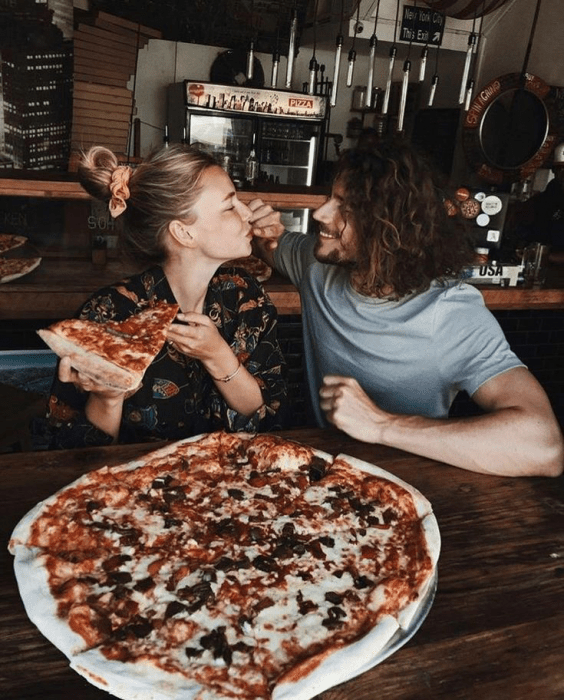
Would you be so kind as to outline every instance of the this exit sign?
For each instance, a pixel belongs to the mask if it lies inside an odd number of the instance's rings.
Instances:
[[[403,5],[402,20],[400,34],[400,40],[407,42],[440,46],[442,41],[445,19],[445,14],[426,8]]]

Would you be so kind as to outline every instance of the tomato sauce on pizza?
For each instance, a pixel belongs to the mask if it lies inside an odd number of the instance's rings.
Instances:
[[[71,659],[72,666],[95,684],[122,698],[182,697],[196,700],[312,697],[325,688],[319,686],[325,663],[341,669],[340,681],[357,674],[366,645],[376,654],[410,618],[431,586],[441,542],[430,505],[419,492],[387,473],[345,456],[335,457],[273,435],[228,434],[220,432],[176,443],[130,464],[90,472],[26,515],[14,532],[10,544],[27,612],[38,627]],[[31,569],[43,572],[37,585],[26,582]],[[47,604],[34,611],[38,586]]]

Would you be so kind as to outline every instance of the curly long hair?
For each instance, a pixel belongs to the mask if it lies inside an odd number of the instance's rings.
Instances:
[[[344,205],[357,237],[357,262],[351,273],[351,282],[357,291],[368,296],[401,298],[408,294],[426,291],[433,280],[443,282],[457,276],[473,261],[473,245],[469,229],[458,219],[447,216],[444,193],[436,187],[433,167],[410,144],[396,140],[389,140],[372,147],[352,149],[344,152],[337,165],[335,177],[344,187]]]
[[[152,153],[139,165],[132,170],[128,183],[130,195],[127,199],[125,211],[118,217],[117,222],[121,229],[119,242],[122,253],[139,264],[153,264],[162,262],[166,256],[163,240],[164,234],[170,222],[177,219],[189,222],[193,219],[193,206],[201,190],[200,177],[207,168],[218,165],[217,161],[210,155],[192,146],[175,144]],[[86,191],[97,199],[108,202],[112,195],[110,188],[112,174],[119,165],[118,157],[106,147],[95,146],[83,155],[78,171],[79,180]]]

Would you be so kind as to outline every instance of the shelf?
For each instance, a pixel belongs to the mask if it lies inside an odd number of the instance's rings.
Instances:
[[[10,196],[35,197],[52,199],[77,200],[75,199],[86,200],[90,199],[90,195],[84,191],[80,184],[76,181],[60,181],[44,179],[32,179],[0,177],[0,196]]]
[[[272,167],[277,168],[281,168],[295,170],[307,170],[309,166],[290,165],[270,163],[265,163],[261,162],[260,165],[261,168]]]
[[[0,175],[0,196],[16,196],[71,200],[88,200],[92,198],[85,192],[77,180],[63,180],[44,178],[22,177],[7,177]],[[306,208],[316,208],[322,205],[326,200],[327,194],[324,188],[305,187],[277,186],[276,190],[260,186],[262,187],[251,190],[245,189],[239,190],[239,198],[245,202],[259,198],[275,207]]]

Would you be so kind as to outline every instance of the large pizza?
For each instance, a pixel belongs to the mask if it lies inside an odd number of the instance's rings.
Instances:
[[[433,595],[441,537],[430,504],[416,489],[377,467],[343,455],[335,457],[277,436],[217,432],[173,443],[134,462],[90,472],[35,507],[17,524],[10,542],[20,592],[28,614],[39,630],[69,658],[73,669],[114,696],[128,700],[257,700],[305,700],[376,665],[422,621]]]

